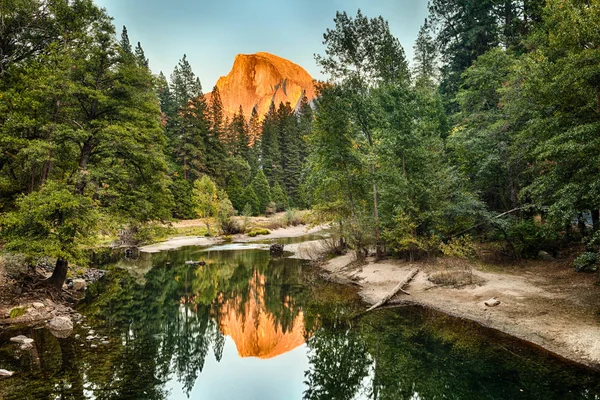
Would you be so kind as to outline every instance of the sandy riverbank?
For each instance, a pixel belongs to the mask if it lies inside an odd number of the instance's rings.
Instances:
[[[443,261],[433,264],[413,264],[394,260],[375,263],[373,259],[359,269],[348,265],[355,260],[352,253],[329,260],[323,267],[328,271],[343,278],[351,279],[360,285],[360,294],[366,303],[373,304],[381,299],[409,274],[413,268],[420,267],[420,272],[407,288],[411,295],[397,294],[390,303],[394,304],[419,304],[455,316],[472,320],[540,346],[563,357],[600,370],[600,287],[594,284],[597,279],[596,275],[575,273],[572,268],[558,261],[532,262],[514,267],[491,268],[473,264],[472,275],[475,283],[460,287],[443,286],[430,282],[429,277],[444,269]],[[483,302],[494,297],[501,301],[500,305],[488,308]]]
[[[157,253],[163,251],[176,249],[188,246],[210,246],[223,243],[222,239],[218,237],[186,236],[174,237],[163,242],[141,247],[140,251],[148,253]],[[232,235],[232,242],[244,243],[249,242],[283,238],[293,238],[315,233],[321,231],[326,227],[322,226],[311,227],[304,225],[299,225],[271,230],[271,234],[252,237],[245,234]],[[291,252],[293,247],[289,244]],[[289,248],[286,245],[286,250]]]

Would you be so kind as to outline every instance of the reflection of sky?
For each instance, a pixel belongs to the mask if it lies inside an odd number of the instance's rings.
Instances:
[[[304,384],[304,373],[309,367],[308,359],[306,354],[307,348],[305,344],[289,352],[270,359],[261,359],[253,357],[239,358],[234,340],[226,336],[222,359],[218,363],[213,355],[208,355],[202,372],[200,373],[190,394],[189,399],[215,400],[226,399],[262,400],[301,399],[306,386]],[[176,377],[172,377],[171,381],[167,382],[166,387],[170,392],[169,399],[180,400],[188,400],[181,383],[177,382]]]

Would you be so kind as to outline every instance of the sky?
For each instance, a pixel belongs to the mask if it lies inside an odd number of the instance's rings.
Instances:
[[[168,0],[93,0],[113,17],[118,37],[124,24],[127,28],[130,40],[135,45],[139,40],[150,62],[150,67],[155,74],[161,71],[168,77],[185,53],[194,71],[200,78],[205,92],[210,91],[219,77],[228,73],[237,54],[248,54],[263,51],[278,55],[302,66],[315,79],[324,78],[314,60],[314,54],[325,52],[322,42],[324,30],[334,27],[333,19],[337,11],[345,11],[353,17],[359,8],[368,17],[383,16],[389,23],[391,32],[400,40],[408,59],[412,60],[413,46],[419,29],[427,15],[427,0]]]

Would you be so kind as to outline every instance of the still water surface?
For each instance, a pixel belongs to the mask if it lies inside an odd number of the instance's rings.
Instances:
[[[208,249],[190,248],[153,254],[144,254],[136,261],[118,263],[103,280],[90,288],[80,311],[87,319],[68,339],[57,339],[45,330],[18,329],[0,334],[0,367],[17,371],[15,377],[0,381],[0,399],[255,399],[259,400],[318,399],[600,399],[600,374],[566,363],[509,337],[432,311],[409,307],[375,312],[354,318],[364,308],[352,289],[322,282],[317,272],[300,260],[271,258],[263,246],[233,245]],[[35,339],[33,351],[20,351],[6,340],[19,332]],[[185,265],[186,260],[205,260],[205,266]],[[85,340],[91,328],[99,339]]]

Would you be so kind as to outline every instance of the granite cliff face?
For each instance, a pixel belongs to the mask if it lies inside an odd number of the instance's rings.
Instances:
[[[269,53],[260,52],[255,54],[241,54],[236,56],[233,66],[228,75],[220,78],[216,84],[220,92],[225,116],[231,118],[238,110],[241,104],[246,119],[250,117],[253,108],[256,108],[261,119],[267,113],[272,100],[277,108],[281,102],[289,102],[294,109],[298,106],[305,93],[309,101],[315,98],[315,92],[313,84],[313,78],[301,67],[287,60]],[[210,102],[210,92],[206,97]]]

